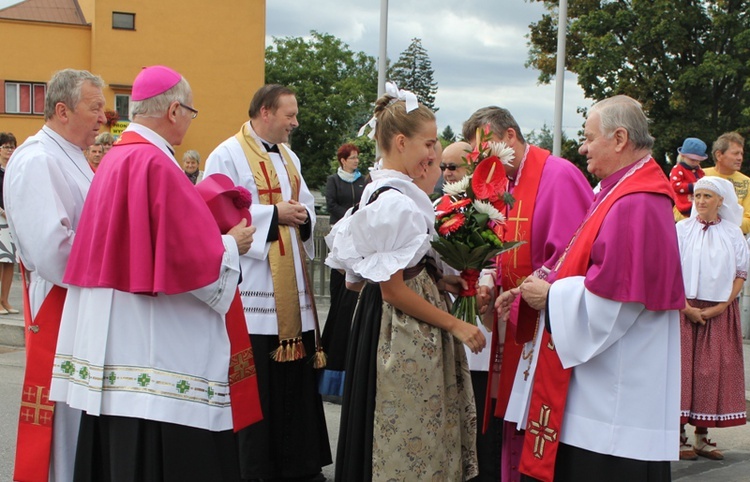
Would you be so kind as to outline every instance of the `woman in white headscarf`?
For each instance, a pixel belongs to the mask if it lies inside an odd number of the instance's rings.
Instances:
[[[749,254],[747,244],[740,229],[743,211],[738,202],[732,183],[719,177],[705,177],[696,182],[694,189],[694,203],[691,217],[677,223],[677,229],[686,295],[686,305],[681,314],[682,354],[682,377],[680,459],[694,460],[701,456],[715,460],[723,460],[723,454],[708,437],[708,428],[742,425],[746,423],[745,388],[740,312],[737,297],[747,276]],[[690,446],[685,431],[685,423],[695,426],[695,442]]]

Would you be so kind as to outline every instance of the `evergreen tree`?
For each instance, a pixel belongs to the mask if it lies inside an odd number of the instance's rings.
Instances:
[[[416,94],[420,102],[434,111],[438,110],[435,106],[435,95],[438,89],[429,57],[419,38],[413,38],[410,45],[400,55],[396,63],[389,67],[388,78],[397,84],[399,88],[411,91]]]
[[[448,145],[449,144],[456,142],[456,136],[454,132],[450,126],[449,125],[441,132],[440,136],[441,139],[447,141]]]

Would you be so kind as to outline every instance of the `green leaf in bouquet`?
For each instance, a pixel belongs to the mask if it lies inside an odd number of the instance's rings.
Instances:
[[[455,269],[462,270],[466,268],[470,252],[470,248],[463,243],[450,241],[443,238],[438,238],[430,242],[435,250],[445,262]]]
[[[489,215],[485,213],[475,212],[472,215],[473,219],[477,226],[486,226],[489,220]]]
[[[506,191],[503,195],[503,201],[506,206],[510,209],[512,209],[515,202],[515,198],[513,197],[511,193]]]
[[[526,243],[526,241],[511,241],[507,242],[504,242],[502,248],[500,249],[499,250],[498,254],[503,253],[512,249],[514,249],[521,245]]]
[[[487,241],[483,238],[479,232],[475,230],[470,233],[469,238],[469,242],[472,246],[472,248],[477,247],[481,247],[487,244]]]
[[[493,252],[498,249],[488,245],[480,246],[473,249],[468,260],[470,266],[482,267],[487,259],[493,256]]]

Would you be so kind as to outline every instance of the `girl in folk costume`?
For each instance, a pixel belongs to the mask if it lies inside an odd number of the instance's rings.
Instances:
[[[678,223],[677,229],[687,304],[681,314],[681,337],[682,377],[680,459],[695,460],[699,455],[714,460],[723,460],[723,454],[708,437],[708,428],[744,425],[746,421],[741,323],[737,297],[747,276],[748,264],[748,247],[740,229],[743,213],[731,182],[718,177],[704,177],[696,182],[694,189],[694,207],[691,217]],[[694,444],[690,446],[685,430],[686,422],[696,426]]]
[[[336,467],[336,480],[378,481],[395,480],[466,480],[478,474],[475,447],[476,417],[469,373],[461,341],[476,353],[485,347],[485,340],[479,329],[450,315],[438,288],[439,278],[430,254],[430,241],[434,234],[434,211],[428,196],[411,181],[423,176],[429,164],[435,162],[436,124],[434,114],[418,102],[413,93],[398,90],[394,84],[387,84],[386,94],[377,101],[374,116],[370,123],[383,156],[381,169],[372,172],[372,182],[366,187],[358,210],[338,223],[327,238],[331,251],[326,262],[331,267],[345,271],[348,286],[362,289],[350,336]]]

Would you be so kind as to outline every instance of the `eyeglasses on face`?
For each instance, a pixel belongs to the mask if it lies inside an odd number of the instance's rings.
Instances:
[[[445,164],[441,163],[440,166],[441,171],[447,169],[450,171],[455,171],[458,167],[457,165],[453,164]]]
[[[12,145],[2,145],[1,147],[0,145],[0,149],[11,150],[15,150],[16,148],[16,146]]]
[[[194,119],[196,118],[198,114],[198,110],[195,109],[180,102],[179,105],[192,113],[192,118]]]

